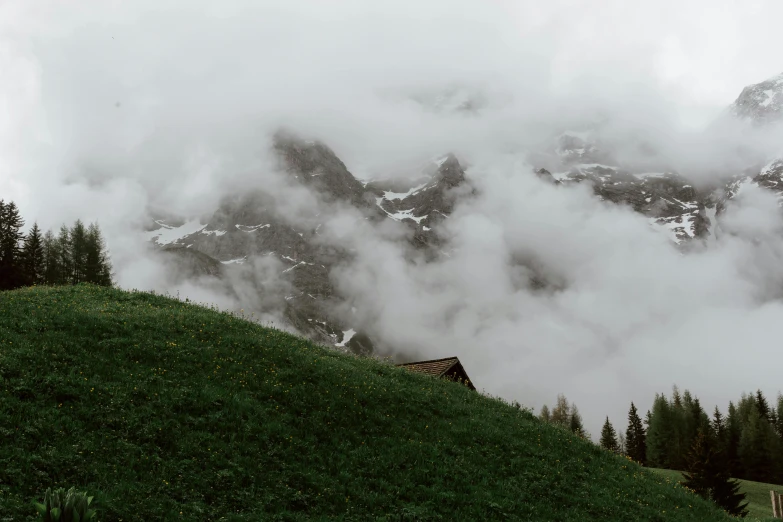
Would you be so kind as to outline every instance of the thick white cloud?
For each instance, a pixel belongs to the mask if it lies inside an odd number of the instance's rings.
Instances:
[[[458,353],[480,386],[537,407],[561,391],[578,402],[594,433],[605,413],[622,425],[628,399],[645,409],[655,391],[668,391],[673,381],[720,405],[754,387],[777,393],[774,365],[758,364],[774,355],[774,325],[779,318],[780,222],[775,201],[751,190],[728,215],[722,240],[684,257],[631,211],[599,203],[584,187],[569,191],[548,187],[531,176],[523,151],[539,146],[558,130],[603,121],[602,131],[629,165],[665,164],[703,181],[718,171],[735,171],[745,160],[727,144],[740,142],[765,154],[777,144],[770,137],[729,135],[708,140],[694,130],[708,124],[748,85],[783,71],[783,34],[778,30],[783,4],[770,1],[679,2],[454,0],[374,2],[360,1],[83,1],[5,0],[0,9],[0,195],[16,200],[27,218],[47,228],[77,219],[101,221],[123,286],[169,287],[165,269],[148,257],[138,231],[150,207],[196,216],[210,211],[225,192],[274,182],[295,208],[308,200],[277,183],[267,152],[269,133],[282,125],[329,143],[358,177],[406,174],[423,159],[451,150],[470,162],[469,178],[482,190],[479,199],[461,206],[446,225],[458,250],[454,257],[432,265],[411,264],[391,232],[372,230],[342,214],[329,225],[336,241],[356,244],[360,256],[350,272],[335,274],[356,301],[361,319],[387,342],[435,356]],[[454,116],[424,109],[414,98],[429,98],[451,87],[476,95],[483,104],[479,117]],[[532,262],[563,290],[545,293],[530,288],[519,258]],[[228,298],[200,285],[185,291],[222,304],[253,301],[252,296]],[[654,160],[638,153],[642,140],[660,151]],[[269,267],[263,266],[254,275],[269,285]]]

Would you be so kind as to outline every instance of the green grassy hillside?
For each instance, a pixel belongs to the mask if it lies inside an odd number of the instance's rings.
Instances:
[[[34,288],[0,294],[0,520],[32,520],[31,500],[41,499],[47,486],[77,487],[95,495],[103,521],[178,520],[301,520],[400,521],[404,520],[711,521],[729,520],[720,510],[661,477],[561,430],[541,423],[528,413],[454,383],[414,374],[381,362],[338,354],[299,338],[222,313],[149,294],[82,286],[56,289]]]
[[[778,492],[783,492],[783,486],[737,479],[740,484],[740,491],[746,494],[746,500],[748,503],[748,518],[777,520],[773,518],[772,507],[770,495],[770,491],[774,490]],[[667,478],[672,482],[683,480],[682,471],[652,468],[648,469]]]

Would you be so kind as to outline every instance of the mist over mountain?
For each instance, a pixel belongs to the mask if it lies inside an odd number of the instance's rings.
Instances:
[[[705,405],[726,403],[743,391],[760,387],[773,397],[779,385],[774,365],[758,364],[775,356],[783,277],[780,201],[783,182],[782,82],[773,21],[782,8],[768,1],[707,16],[711,22],[692,27],[692,8],[673,9],[666,18],[650,6],[634,10],[619,3],[555,2],[545,8],[533,2],[323,3],[293,0],[289,2],[137,2],[125,5],[87,2],[77,11],[52,2],[10,3],[1,7],[0,64],[12,79],[0,87],[7,116],[0,125],[0,189],[46,229],[77,218],[102,224],[121,287],[150,289],[234,309],[342,350],[407,359],[458,356],[479,388],[537,408],[562,392],[577,401],[591,433],[606,416],[623,419],[630,395],[643,400],[678,383],[697,391]],[[611,35],[603,29],[607,16],[624,20]]]

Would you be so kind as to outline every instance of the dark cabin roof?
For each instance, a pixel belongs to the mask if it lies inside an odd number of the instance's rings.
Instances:
[[[457,357],[449,357],[447,358],[398,364],[397,367],[403,367],[409,370],[434,376],[435,377],[454,377],[461,378],[469,388],[475,390],[475,388]]]

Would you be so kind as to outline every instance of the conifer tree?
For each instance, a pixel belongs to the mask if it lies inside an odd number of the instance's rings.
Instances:
[[[625,433],[621,430],[618,430],[617,434],[618,442],[618,452],[620,455],[627,456],[627,442]]]
[[[632,401],[628,416],[628,427],[626,431],[626,452],[629,457],[642,465],[646,465],[646,435],[644,427],[635,406]]]
[[[62,225],[57,238],[57,249],[59,257],[60,277],[54,284],[63,285],[71,284],[73,280],[73,261],[71,249],[70,230],[64,225]]]
[[[726,422],[719,409],[716,404],[714,411],[713,416],[711,423],[712,430],[716,437],[716,441],[720,443],[719,446],[723,443],[726,435]]]
[[[755,396],[755,400],[760,417],[768,422],[772,421],[771,420],[770,415],[770,408],[766,399],[760,389],[758,389]]]
[[[29,285],[39,285],[44,283],[44,254],[43,241],[40,230],[37,223],[34,223],[32,228],[25,239],[22,251],[23,264],[25,277],[25,283]]]
[[[602,428],[600,440],[600,445],[604,448],[613,452],[618,452],[619,446],[618,444],[616,432],[609,420],[607,416],[604,424]]]
[[[71,284],[77,284],[85,281],[85,271],[87,263],[87,232],[83,223],[78,218],[69,231],[69,239],[71,259],[72,264],[71,279]]]
[[[676,384],[673,388],[673,398],[669,405],[669,414],[668,421],[670,425],[671,435],[668,457],[669,462],[668,469],[682,469],[685,465],[685,460],[688,452],[689,424],[689,411],[692,407],[693,401],[690,392],[687,390],[681,395]]]
[[[685,408],[684,430],[683,445],[686,451],[683,454],[682,464],[684,464],[699,430],[704,430],[711,431],[711,426],[710,419],[702,407],[698,398],[692,395],[686,390],[688,397],[687,401],[684,400]]]
[[[674,407],[682,407],[682,397],[680,393],[677,385],[675,384],[672,388],[672,398],[670,404]],[[687,389],[686,392],[687,394]]]
[[[23,263],[21,251],[21,243],[23,239],[22,229],[24,223],[14,202],[5,203],[0,200],[0,290],[21,287],[24,283]]]
[[[675,435],[672,419],[672,408],[666,398],[663,394],[656,394],[649,423],[646,436],[647,462],[649,466],[670,469],[677,469],[672,467],[673,457],[673,447],[676,434]]]
[[[731,476],[738,477],[742,473],[739,457],[739,443],[742,430],[740,415],[736,406],[730,400],[725,423],[726,427],[726,433],[725,438],[726,442],[725,459]]]
[[[720,467],[730,474],[731,467],[728,458],[728,432],[725,418],[723,416],[717,406],[714,409],[713,417],[710,423],[710,431],[714,437],[715,447],[720,456]]]
[[[568,428],[574,433],[580,436],[580,437],[589,439],[590,435],[584,428],[582,418],[575,404],[571,404],[569,415],[569,419]]]
[[[50,229],[44,235],[42,243],[43,245],[44,272],[44,284],[51,285],[61,284],[62,276],[61,258],[59,250],[59,244]]]
[[[739,443],[738,452],[742,467],[742,478],[755,481],[769,483],[776,479],[775,463],[778,457],[779,449],[779,440],[770,424],[762,417],[755,402],[752,407],[746,424],[742,429]]]
[[[723,460],[713,438],[705,426],[698,431],[686,460],[686,470],[682,484],[704,498],[712,500],[731,515],[742,517],[747,515],[747,503],[742,503],[745,498],[745,493],[739,493],[739,483],[730,479],[730,475],[722,464]]]
[[[549,409],[547,405],[543,405],[540,412],[539,417],[543,422],[549,423],[551,420],[551,415]]]
[[[755,397],[753,394],[749,395],[745,393],[742,393],[741,398],[737,405],[737,411],[739,418],[740,424],[744,427],[747,423],[752,409],[756,409],[758,412],[758,406],[757,406]]]
[[[85,257],[84,280],[91,283],[103,286],[112,286],[112,268],[103,237],[97,224],[93,223],[88,228],[86,234],[86,252]]]

